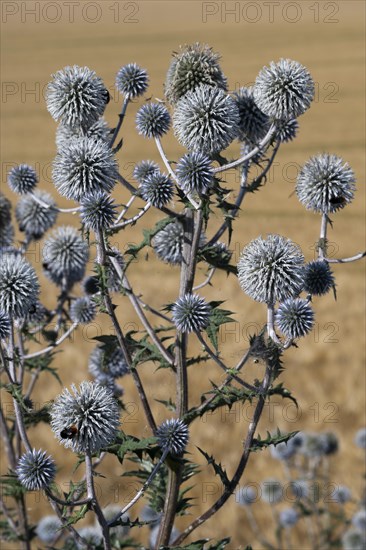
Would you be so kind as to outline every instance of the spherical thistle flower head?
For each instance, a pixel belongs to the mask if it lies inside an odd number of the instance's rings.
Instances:
[[[86,129],[96,122],[103,113],[109,100],[109,94],[102,81],[95,72],[86,67],[75,66],[68,66],[53,75],[53,80],[48,84],[46,92],[46,100],[47,108],[51,115],[55,120],[72,127],[79,126]]]
[[[145,522],[149,522],[149,527],[151,528],[159,522],[161,518],[161,513],[158,512],[149,506],[147,505],[142,508],[142,509],[139,515],[140,520]]]
[[[342,546],[343,550],[365,550],[366,537],[365,533],[359,530],[354,528],[350,528],[343,534],[342,539]]]
[[[99,345],[94,348],[89,357],[89,363],[88,368],[91,375],[95,377],[98,382],[103,382],[105,378],[111,378],[113,379],[121,377],[129,373],[130,371],[123,352],[119,346],[117,341],[115,347],[107,347]]]
[[[110,140],[112,131],[104,117],[100,117],[97,121],[85,130],[78,126],[71,127],[62,123],[58,125],[56,132],[56,141],[57,149],[59,150],[66,146],[71,139],[85,137],[96,140],[101,140],[108,143]]]
[[[194,192],[201,194],[205,194],[214,181],[214,176],[210,158],[199,151],[195,151],[184,155],[179,161],[176,170],[176,174],[178,178],[180,186],[186,194]]]
[[[39,291],[39,283],[34,269],[20,254],[1,254],[0,269],[0,310],[6,314],[19,318],[24,316],[37,299]]]
[[[309,433],[305,433],[303,443],[299,450],[300,453],[309,458],[319,458],[324,456],[324,442],[319,434]]]
[[[168,449],[171,454],[176,455],[181,455],[184,451],[187,445],[189,437],[189,433],[188,426],[183,421],[176,419],[171,419],[162,423],[156,430],[156,436],[158,441],[158,445],[164,450]]]
[[[96,306],[94,302],[88,297],[80,297],[73,301],[70,308],[70,316],[71,320],[75,323],[83,324],[87,324],[91,322],[95,318],[96,314]]]
[[[239,126],[238,139],[242,142],[257,143],[265,136],[269,129],[270,125],[270,118],[259,109],[255,101],[252,87],[243,87],[233,94],[233,98],[238,108],[240,118],[238,128]]]
[[[108,229],[114,222],[116,218],[116,207],[112,198],[103,191],[95,191],[97,192],[85,194],[80,200],[80,207],[81,205],[80,215],[81,221],[86,228],[96,232],[102,229]]]
[[[94,276],[89,276],[84,279],[84,280],[82,284],[83,289],[85,294],[92,296],[96,294],[100,291],[100,286],[98,277]]]
[[[303,256],[299,247],[287,238],[274,234],[264,239],[260,237],[252,241],[244,248],[237,267],[239,283],[244,292],[256,301],[271,304],[299,294],[302,290]]]
[[[366,532],[366,509],[359,509],[353,516],[351,520],[354,527],[358,529],[362,532]]]
[[[4,194],[0,192],[0,231],[1,231],[7,227],[11,222],[11,202],[6,198]]]
[[[71,448],[74,452],[83,453],[89,452],[94,453],[113,442],[117,433],[120,413],[118,404],[111,391],[96,382],[83,381],[78,390],[75,385],[71,385],[72,393],[66,389],[57,397],[51,409],[51,427],[59,441],[67,448]],[[70,427],[74,429],[70,438],[67,432]]]
[[[348,163],[344,162],[343,159],[335,155],[325,153],[310,158],[304,165],[300,171],[297,180],[296,191],[299,201],[309,210],[326,214],[335,212],[343,208],[353,200],[355,188],[355,177],[353,172]]]
[[[33,195],[48,206],[44,206],[35,200],[32,195],[26,195],[20,198],[16,206],[15,213],[20,231],[25,232],[28,238],[37,240],[43,237],[47,230],[51,228],[55,223],[57,219],[58,213],[55,202],[50,194],[44,191],[36,190]]]
[[[37,172],[30,166],[26,164],[20,164],[20,165],[13,167],[8,174],[8,184],[11,190],[19,194],[25,194],[31,192],[36,186],[38,182]]]
[[[235,499],[238,504],[242,506],[247,506],[251,505],[257,501],[258,499],[258,491],[253,488],[253,487],[249,485],[240,488],[236,491],[235,495]]]
[[[279,514],[279,522],[282,527],[286,528],[290,528],[294,526],[298,521],[299,517],[298,512],[293,508],[286,508],[282,510],[281,510]]]
[[[28,451],[20,457],[16,470],[18,478],[23,487],[30,491],[45,489],[51,484],[55,477],[56,469],[53,459],[49,456],[47,457],[45,451],[32,449],[32,451]]]
[[[307,300],[296,298],[297,299],[289,298],[279,305],[276,315],[276,324],[282,333],[288,338],[294,339],[302,337],[309,333],[312,329],[314,324],[314,314],[312,309]]]
[[[202,331],[208,326],[211,312],[211,306],[201,297],[194,294],[187,294],[183,297],[179,298],[172,308],[172,315],[173,321],[179,331],[184,332]]]
[[[310,74],[306,68],[298,62],[287,59],[282,59],[277,63],[271,62],[269,67],[263,67],[256,79],[254,87],[254,98],[259,108],[270,117],[274,119],[283,119],[287,120],[296,118],[305,112],[309,107],[314,97],[314,83]]]
[[[322,441],[324,450],[324,454],[325,456],[329,456],[335,454],[336,454],[339,449],[339,441],[337,435],[333,432],[326,432],[319,435]]]
[[[366,449],[366,428],[360,428],[356,433],[354,441],[355,441],[356,446],[362,449]]]
[[[182,253],[184,235],[184,231],[182,223],[176,220],[170,223],[158,232],[153,238],[152,243],[154,250],[158,257],[163,261],[173,265],[177,265],[181,263],[183,258]]]
[[[292,439],[288,440],[290,441],[285,442],[281,442],[276,445],[271,445],[270,450],[271,456],[277,460],[286,461],[293,457],[297,453],[297,448]]]
[[[135,165],[133,172],[133,178],[138,181],[139,184],[142,184],[147,177],[155,173],[160,171],[157,163],[153,161],[149,160],[144,160]]]
[[[49,318],[50,313],[44,306],[41,302],[37,300],[30,308],[24,318],[24,320],[29,327],[39,326],[45,324]]]
[[[291,480],[290,485],[291,491],[295,497],[296,500],[307,498],[309,493],[309,484],[307,480],[299,479],[296,480],[292,481]]]
[[[76,229],[70,226],[61,226],[54,230],[50,237],[45,241],[43,251],[43,265],[46,274],[52,281],[58,285],[66,284],[68,287],[81,280],[84,275],[86,266],[89,256],[89,250],[87,242],[83,240]]]
[[[334,276],[329,266],[328,262],[321,260],[317,260],[308,263],[305,265],[303,274],[304,282],[304,290],[310,294],[320,296],[327,294],[329,291],[335,284]]]
[[[0,340],[6,339],[10,334],[11,327],[11,323],[10,319],[8,315],[2,311],[0,311]]]
[[[53,166],[53,177],[54,183],[60,194],[70,199],[78,201],[87,193],[93,193],[103,190],[108,193],[113,189],[118,175],[117,163],[110,148],[106,142],[86,137],[71,139],[58,153],[55,158]]]
[[[282,143],[286,143],[291,141],[295,139],[298,131],[299,125],[296,119],[290,120],[276,120],[276,133],[275,135],[276,139]]]
[[[205,154],[215,154],[226,148],[238,135],[239,113],[237,106],[232,98],[219,88],[202,85],[194,90],[189,92],[178,101],[173,116],[173,122],[174,132],[179,142],[190,151],[199,151]]]
[[[138,110],[136,117],[136,126],[139,134],[147,138],[160,138],[166,133],[167,133],[170,127],[171,121],[169,113],[166,107],[160,103],[146,103]]]
[[[79,530],[79,534],[87,544],[87,548],[94,548],[102,543],[102,533],[99,525],[95,526],[90,525],[84,527]],[[84,549],[85,545],[81,545],[77,542],[77,548]]]
[[[147,71],[139,66],[135,63],[131,63],[122,67],[117,74],[115,84],[118,91],[126,96],[134,98],[144,94],[148,86],[148,76]]]
[[[343,505],[350,501],[352,496],[351,492],[349,488],[345,486],[340,485],[336,487],[335,487],[333,491],[332,490],[331,500],[336,503]]]
[[[275,504],[279,502],[283,499],[283,488],[281,482],[277,480],[273,479],[268,479],[262,482],[261,491],[262,499],[266,502],[270,504]]]
[[[35,531],[37,536],[42,542],[50,544],[60,535],[60,531],[62,527],[62,523],[60,519],[55,515],[47,515],[42,518],[38,523]]]
[[[13,226],[10,224],[2,228],[0,228],[0,249],[4,249],[9,247],[13,244],[14,238],[14,230]]]
[[[159,209],[169,203],[173,196],[173,185],[169,176],[163,173],[155,172],[153,174],[146,176],[141,185],[141,194],[144,200],[150,203]]]
[[[222,71],[218,62],[220,57],[217,53],[213,52],[212,48],[205,44],[197,43],[185,46],[178,52],[174,52],[172,60],[169,67],[165,83],[165,94],[167,99],[171,104],[175,104],[178,100],[188,92],[193,90],[202,84],[219,88],[225,91],[227,90],[227,81]]]

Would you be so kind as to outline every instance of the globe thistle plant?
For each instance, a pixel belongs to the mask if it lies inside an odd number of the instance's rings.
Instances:
[[[299,515],[295,508],[286,508],[282,510],[281,510],[279,514],[279,522],[282,527],[286,528],[290,528],[294,526],[298,521],[299,519]]]
[[[152,550],[157,547],[156,546],[160,529],[160,524],[155,526],[151,529],[149,540],[150,548]],[[169,539],[169,543],[173,542],[178,536],[180,534],[179,530],[175,527],[173,526]]]
[[[283,488],[281,482],[277,480],[273,479],[269,479],[262,482],[261,493],[262,499],[266,502],[270,504],[275,504],[283,500]]]
[[[183,156],[178,163],[176,170],[176,174],[179,180],[180,186],[186,194],[194,192],[200,194],[205,194],[213,183],[214,179],[214,176],[211,164],[210,158],[201,152],[198,151],[189,153]]]
[[[181,263],[183,258],[182,255],[184,232],[182,223],[176,220],[170,223],[158,232],[153,238],[152,243],[154,250],[158,257],[163,261],[173,265],[177,265]]]
[[[96,312],[96,307],[94,302],[88,297],[80,297],[73,301],[70,310],[70,316],[71,320],[75,323],[83,324],[87,324],[91,322],[95,318]]]
[[[58,285],[65,285],[69,287],[83,278],[86,266],[89,256],[89,250],[88,245],[80,236],[77,230],[70,226],[61,226],[53,231],[50,237],[45,241],[43,251],[43,265],[46,275],[54,282]]]
[[[39,291],[39,283],[35,272],[33,268],[21,255],[13,254],[2,254],[0,265],[0,311],[8,315],[17,318],[24,317],[37,299]]]
[[[61,520],[55,515],[47,515],[42,518],[38,523],[35,531],[38,538],[43,542],[47,544],[51,544],[60,534],[62,526]]]
[[[291,120],[276,120],[276,133],[275,135],[276,139],[282,143],[286,143],[291,141],[296,138],[299,126],[298,122],[295,118]]]
[[[156,435],[159,445],[163,450],[167,450],[174,455],[181,455],[184,451],[187,445],[189,437],[189,432],[188,427],[182,420],[176,419],[171,419],[162,423],[156,430]]]
[[[38,177],[36,171],[30,166],[26,164],[20,164],[20,165],[13,167],[10,171],[8,175],[8,184],[11,190],[18,194],[25,194],[33,191],[36,186],[38,182]]]
[[[102,382],[107,378],[115,379],[123,376],[130,372],[123,352],[116,341],[116,347],[107,347],[99,345],[92,351],[89,357],[89,372],[95,377],[97,381]]]
[[[169,131],[171,121],[170,116],[168,111],[164,105],[160,103],[147,103],[141,107],[137,113],[136,118],[136,126],[139,134],[147,138],[159,138]]]
[[[296,118],[305,112],[309,107],[314,97],[314,83],[310,74],[306,68],[298,62],[287,59],[282,59],[277,63],[271,62],[269,67],[263,67],[256,79],[254,87],[254,98],[256,103],[260,110],[273,119],[287,120]]]
[[[220,56],[211,49],[208,45],[196,43],[183,47],[179,52],[175,52],[168,71],[165,84],[165,94],[167,99],[170,103],[174,104],[188,92],[193,90],[202,84],[218,88],[227,91],[227,81],[218,63]]]
[[[309,458],[319,458],[324,456],[324,452],[325,448],[323,440],[319,434],[305,433],[303,443],[299,450],[300,453]]]
[[[133,171],[133,175],[134,179],[138,181],[139,184],[142,184],[147,177],[155,173],[159,172],[159,167],[157,163],[153,161],[149,160],[143,160],[136,165]]]
[[[173,185],[169,176],[163,173],[157,171],[145,177],[145,178],[141,185],[141,194],[145,201],[150,203],[159,209],[169,203],[173,196]]]
[[[104,229],[108,229],[114,222],[116,218],[116,207],[112,198],[107,195],[104,191],[97,191],[95,192],[86,194],[81,198],[80,203],[81,208],[80,215],[81,220],[85,228],[97,232]]]
[[[236,491],[235,495],[235,499],[238,504],[242,506],[247,506],[251,505],[257,501],[258,499],[258,495],[257,491],[251,486],[249,485],[240,488]]]
[[[293,339],[299,338],[304,336],[312,330],[314,323],[314,314],[312,309],[307,300],[296,298],[298,299],[289,298],[279,305],[276,316],[276,323],[281,332],[288,338]]]
[[[304,290],[310,294],[320,296],[327,294],[329,291],[335,284],[334,276],[327,262],[323,260],[316,260],[305,265],[303,274],[304,280]]]
[[[15,213],[20,231],[24,231],[28,238],[34,239],[36,240],[42,238],[46,231],[54,225],[57,219],[58,214],[55,202],[50,194],[44,191],[36,190],[33,195],[48,206],[44,206],[30,195],[26,195],[20,198],[16,206]]]
[[[319,435],[322,441],[325,456],[329,456],[335,454],[336,454],[339,449],[339,441],[337,435],[333,432],[326,432]]]
[[[74,452],[83,453],[89,452],[94,453],[113,442],[116,436],[119,423],[119,407],[117,402],[114,398],[112,392],[98,383],[83,381],[78,390],[75,385],[71,385],[72,393],[66,389],[57,397],[51,409],[51,427],[59,441],[67,448],[71,448]],[[69,436],[69,430],[73,435]]]
[[[350,501],[352,496],[350,489],[347,487],[342,485],[338,485],[332,492],[332,496],[331,498],[333,502],[343,505]]]
[[[58,150],[62,150],[68,144],[71,139],[86,137],[90,139],[99,140],[109,143],[112,131],[104,117],[100,117],[98,120],[85,130],[78,126],[73,127],[63,124],[59,124],[56,133],[56,144]]]
[[[239,113],[237,106],[232,98],[219,88],[206,85],[202,85],[183,96],[177,103],[173,116],[173,124],[174,132],[179,142],[190,151],[199,151],[204,154],[211,155],[219,152],[226,148],[238,135]]]
[[[257,144],[266,134],[270,127],[270,118],[259,109],[255,101],[252,87],[243,87],[233,94],[233,98],[237,106],[239,112],[238,139],[243,142],[248,142],[251,144]]]
[[[303,256],[299,247],[290,240],[275,234],[264,239],[260,237],[250,242],[244,249],[238,263],[238,277],[240,285],[244,292],[256,301],[271,304],[297,295],[301,292],[303,284]]]
[[[14,230],[13,226],[10,224],[2,228],[0,228],[0,249],[4,249],[9,247],[13,244],[14,238]]]
[[[86,137],[71,139],[59,151],[54,161],[53,168],[53,177],[54,183],[60,194],[70,199],[78,201],[86,194],[93,193],[103,190],[108,193],[113,189],[118,175],[118,168],[112,152],[107,143],[101,140]]]
[[[85,294],[92,296],[96,294],[100,291],[100,286],[98,277],[94,276],[89,276],[84,279],[84,280],[82,284]]]
[[[131,63],[124,66],[117,72],[115,85],[118,91],[124,95],[133,98],[138,97],[146,92],[148,85],[148,75],[146,70],[141,68],[135,63]]]
[[[211,307],[204,299],[197,295],[193,294],[187,294],[183,297],[179,298],[172,308],[172,315],[173,321],[179,331],[184,332],[202,331],[208,326],[211,312]]]
[[[352,201],[355,189],[355,177],[353,172],[348,163],[344,162],[343,159],[335,155],[325,153],[310,158],[305,164],[300,171],[297,179],[296,190],[297,195],[301,203],[309,210],[326,214],[333,213],[343,208]]]
[[[286,442],[281,442],[276,445],[271,445],[270,450],[272,457],[278,460],[285,461],[289,460],[291,458],[296,454],[297,450],[296,444],[293,441],[293,439],[291,439]]]
[[[356,528],[360,530],[362,532],[366,532],[366,509],[359,509],[352,517],[352,525]]]
[[[121,524],[111,528],[110,530],[110,534],[118,539],[118,540],[126,538],[128,536],[130,529],[129,525],[124,525],[123,522],[126,523],[130,520],[129,515],[126,513],[120,517],[118,521],[122,522]],[[107,521],[111,521],[122,509],[117,505],[109,505],[102,509],[103,515]],[[98,523],[94,526],[98,527]]]
[[[79,534],[87,544],[87,548],[94,548],[102,543],[102,534],[100,526],[89,525],[84,527],[79,530]],[[85,546],[86,545],[77,543],[77,548],[84,550]]]
[[[355,438],[355,442],[356,446],[362,449],[366,449],[366,428],[360,428],[356,433]]]
[[[103,113],[109,100],[109,94],[102,81],[95,72],[86,67],[80,67],[76,65],[72,67],[68,66],[54,74],[53,79],[48,85],[46,93],[46,100],[47,108],[54,120],[59,121],[64,124],[72,127],[79,126],[86,129],[96,122]]]
[[[30,491],[45,489],[53,482],[55,476],[56,470],[55,464],[53,460],[50,456],[47,456],[45,451],[33,449],[32,451],[28,451],[20,457],[16,470],[18,478],[23,487]]]
[[[342,537],[342,546],[343,550],[364,550],[366,542],[366,537],[365,533],[359,530],[352,527],[345,532]]]
[[[8,226],[11,222],[11,202],[6,198],[4,194],[0,192],[0,232]]]
[[[9,336],[11,328],[11,323],[10,319],[8,315],[2,311],[0,311],[0,340],[6,339]]]

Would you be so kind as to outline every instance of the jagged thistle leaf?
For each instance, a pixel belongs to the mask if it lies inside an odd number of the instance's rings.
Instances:
[[[213,466],[216,475],[220,475],[219,476],[225,488],[229,486],[230,482],[228,477],[224,469],[222,468],[221,463],[217,463],[212,455],[210,455],[203,450],[199,447],[197,447],[197,448],[202,455],[206,458],[208,464]]]
[[[267,430],[267,435],[266,439],[262,439],[259,434],[257,439],[253,439],[252,445],[250,449],[251,452],[255,452],[266,448],[272,445],[276,446],[280,443],[289,441],[293,437],[298,433],[298,431],[290,432],[285,434],[281,433],[277,427],[277,434],[271,434]]]
[[[222,301],[220,302],[213,301],[209,303],[212,309],[208,326],[207,325],[206,332],[216,351],[218,350],[218,341],[217,337],[219,332],[219,329],[221,325],[226,323],[237,322],[229,316],[233,313],[229,310],[221,309],[217,306],[223,303]]]

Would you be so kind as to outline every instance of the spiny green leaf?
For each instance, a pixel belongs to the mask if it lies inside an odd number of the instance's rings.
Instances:
[[[222,468],[221,463],[217,463],[212,455],[210,455],[203,450],[199,447],[197,447],[197,448],[202,455],[206,458],[208,464],[213,466],[216,475],[220,475],[219,476],[225,488],[229,486],[230,482],[228,477],[224,469]]]
[[[266,448],[273,444],[275,446],[280,443],[286,442],[293,437],[299,432],[297,431],[282,434],[277,427],[277,431],[276,435],[272,434],[267,431],[267,435],[266,439],[262,439],[259,434],[257,439],[253,439],[252,446],[250,449],[251,452],[255,452]]]

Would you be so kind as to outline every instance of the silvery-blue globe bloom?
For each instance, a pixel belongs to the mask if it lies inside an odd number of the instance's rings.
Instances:
[[[255,101],[252,87],[243,87],[233,94],[233,98],[238,108],[239,113],[238,136],[239,141],[246,142],[253,144],[257,143],[265,136],[269,129],[270,125],[270,118],[259,109]]]
[[[11,202],[6,197],[3,193],[0,192],[0,231],[1,231],[8,226],[11,222]]]
[[[292,438],[286,442],[281,442],[276,445],[271,445],[270,450],[272,457],[278,460],[284,461],[288,460],[295,455],[297,451],[297,447]]]
[[[39,239],[55,224],[58,214],[55,201],[49,193],[39,190],[35,190],[34,195],[50,207],[45,207],[34,199],[32,195],[26,195],[20,198],[16,206],[15,213],[20,231],[25,232],[28,238]]]
[[[238,504],[242,506],[247,506],[251,505],[257,501],[258,499],[258,491],[253,488],[253,487],[249,485],[240,488],[236,491],[235,495],[235,499]]]
[[[73,301],[70,308],[70,317],[73,322],[81,324],[87,324],[91,322],[95,318],[96,314],[96,306],[94,302],[87,297],[80,297]]]
[[[153,238],[152,243],[154,250],[158,257],[163,261],[173,265],[177,265],[181,263],[183,258],[182,254],[184,231],[182,223],[176,220],[170,223],[158,232]]]
[[[279,514],[279,522],[282,527],[287,528],[293,527],[298,521],[299,519],[299,515],[297,511],[293,508],[286,508],[282,510],[281,510]]]
[[[79,126],[86,129],[96,122],[103,113],[109,100],[109,94],[102,81],[95,72],[86,67],[75,66],[68,66],[53,75],[53,79],[48,85],[46,92],[46,100],[47,108],[51,115],[55,120],[72,127]]]
[[[366,532],[366,509],[360,509],[353,515],[351,520],[353,526],[363,532]]]
[[[115,537],[119,540],[126,538],[128,536],[130,529],[129,525],[123,525],[123,522],[127,523],[130,519],[128,513],[124,513],[119,519],[122,523],[114,527],[110,528],[110,535]],[[121,506],[111,504],[104,508],[102,510],[104,516],[107,521],[111,521],[121,510]],[[95,526],[98,527],[99,525],[96,520]]]
[[[334,276],[327,262],[322,260],[310,261],[305,265],[303,274],[304,280],[304,291],[309,293],[309,294],[321,296],[326,294],[335,284]]]
[[[149,522],[149,527],[151,528],[153,527],[160,521],[161,517],[161,513],[159,513],[148,505],[147,505],[142,508],[142,509],[139,515],[140,520],[145,522]]]
[[[116,207],[112,198],[103,191],[97,191],[85,194],[80,200],[80,207],[81,205],[80,215],[81,221],[86,228],[96,232],[103,229],[108,229],[114,222],[116,218]]]
[[[178,178],[180,186],[186,194],[194,192],[200,194],[205,194],[213,183],[214,179],[214,176],[210,158],[206,155],[198,151],[196,152],[191,152],[183,156],[179,161],[176,168],[176,174]]]
[[[184,451],[187,445],[189,437],[189,432],[188,427],[182,420],[176,419],[171,419],[162,423],[156,430],[156,435],[159,446],[164,450],[168,449],[171,454],[177,455],[181,455]]]
[[[118,166],[111,150],[106,142],[86,137],[71,139],[65,146],[61,148],[55,158],[53,166],[53,181],[60,194],[70,199],[78,201],[87,193],[93,193],[103,190],[108,193],[113,189],[118,175]]]
[[[304,165],[300,171],[297,180],[296,191],[299,201],[309,210],[326,214],[335,212],[343,208],[353,200],[355,188],[355,177],[354,173],[348,164],[341,158],[335,155],[325,153],[310,158]]]
[[[13,226],[10,224],[1,229],[0,227],[0,249],[4,249],[11,246],[13,244],[14,238],[14,230]]]
[[[179,331],[184,332],[202,331],[208,326],[211,313],[211,306],[201,297],[194,294],[186,294],[185,296],[178,299],[172,307],[172,318],[174,323]]]
[[[32,266],[21,255],[6,253],[1,255],[0,268],[0,311],[12,317],[19,318],[25,316],[32,305],[36,302],[39,292],[39,285],[36,273]]]
[[[283,488],[281,482],[277,480],[273,479],[268,479],[263,481],[261,485],[261,493],[262,499],[266,502],[270,504],[275,504],[279,502],[283,499]]]
[[[43,265],[46,275],[54,282],[58,285],[65,285],[68,287],[81,280],[84,275],[87,262],[89,258],[89,248],[87,242],[83,240],[76,229],[70,226],[61,226],[54,230],[48,239],[45,241],[43,249]]]
[[[290,487],[292,492],[296,499],[297,500],[303,499],[308,497],[309,493],[309,482],[306,480],[301,479],[297,479],[297,480],[290,482]]]
[[[288,338],[294,339],[302,337],[309,333],[312,329],[314,324],[314,314],[312,309],[307,300],[299,298],[289,298],[279,305],[276,315],[276,324],[282,333]]]
[[[113,350],[100,345],[94,348],[89,357],[89,364],[88,366],[90,374],[95,377],[97,381],[102,382],[107,378],[118,378],[124,376],[130,372],[129,368],[122,350],[117,343]]]
[[[167,99],[170,103],[174,104],[188,92],[193,90],[202,84],[219,88],[225,91],[227,90],[227,81],[218,63],[220,56],[211,49],[208,45],[196,43],[194,44],[182,47],[180,51],[173,53],[173,58],[169,67],[165,83],[165,94]]]
[[[314,97],[314,83],[310,74],[306,68],[296,61],[286,59],[282,59],[277,63],[271,62],[269,67],[263,67],[256,79],[254,87],[254,98],[259,109],[273,119],[283,119],[287,120],[296,118],[305,112],[309,107]]]
[[[131,63],[122,67],[118,72],[116,76],[116,80],[115,84],[118,91],[123,94],[132,98],[138,97],[143,94],[147,90],[148,84],[148,76],[147,71],[139,66],[135,63]]]
[[[145,177],[145,178],[141,184],[141,194],[144,200],[150,203],[159,209],[169,203],[173,196],[173,185],[170,177],[166,174],[158,172],[155,172]]]
[[[366,428],[360,428],[356,433],[355,438],[355,442],[356,446],[362,449],[366,449]]]
[[[321,438],[324,450],[324,454],[325,456],[329,456],[335,454],[336,454],[339,449],[339,440],[337,436],[334,432],[325,432],[321,434],[320,435],[320,439]]]
[[[11,328],[11,323],[10,319],[8,315],[2,311],[0,311],[0,340],[6,339],[9,336]]]
[[[174,132],[179,142],[190,151],[199,151],[205,154],[211,155],[219,152],[226,148],[238,135],[239,113],[238,108],[234,100],[221,89],[206,85],[202,85],[189,92],[178,101],[173,116],[173,124]]]
[[[160,524],[158,524],[151,529],[149,540],[150,549],[152,550],[156,548],[156,544],[157,542],[160,529]],[[178,536],[180,534],[179,530],[175,527],[173,526],[169,539],[169,543],[173,542]]]
[[[32,451],[26,451],[20,458],[16,470],[17,475],[20,482],[27,490],[31,491],[45,489],[53,482],[56,471],[54,460],[49,456],[47,456],[45,451],[33,449]]]
[[[365,550],[366,540],[366,534],[358,529],[352,527],[345,532],[342,536],[342,546],[343,550]]]
[[[38,177],[36,171],[30,166],[26,164],[20,164],[20,165],[13,167],[8,174],[8,184],[11,190],[19,194],[25,194],[33,191],[36,186],[38,182]]]
[[[169,131],[171,121],[170,116],[168,111],[164,105],[160,103],[146,103],[138,110],[136,117],[136,126],[139,134],[148,138],[159,138]]]
[[[342,505],[351,500],[352,495],[350,490],[348,487],[341,485],[337,486],[336,486],[332,492],[331,497],[330,497],[332,501]]]
[[[324,456],[324,442],[319,434],[311,433],[303,433],[303,442],[298,452],[309,458],[319,458]]]
[[[134,179],[138,181],[139,184],[143,183],[147,176],[149,176],[155,173],[160,171],[159,166],[156,162],[149,160],[143,160],[136,165],[133,171],[133,175]]]
[[[24,318],[24,320],[28,326],[34,326],[39,327],[45,324],[50,317],[50,313],[44,306],[41,302],[37,300],[30,308]]]
[[[55,515],[47,515],[42,518],[38,523],[35,531],[37,536],[41,541],[45,543],[50,544],[60,535],[62,524],[61,520]]]
[[[304,258],[299,247],[290,240],[279,235],[273,234],[264,239],[260,237],[250,242],[244,249],[238,263],[238,277],[240,285],[244,292],[256,301],[271,304],[297,295],[301,292],[303,284],[303,266]]]
[[[299,126],[298,122],[295,118],[291,120],[276,120],[276,131],[275,135],[276,139],[282,143],[286,143],[292,141],[297,135],[298,130]]]
[[[99,525],[97,526],[89,525],[82,528],[77,532],[83,539],[87,545],[87,548],[94,548],[98,546],[102,543],[102,533]],[[85,550],[85,544],[81,545],[82,544],[77,543],[77,548],[81,550]]]
[[[71,448],[75,452],[82,453],[89,452],[94,453],[113,442],[118,430],[120,413],[118,404],[111,391],[96,382],[83,381],[78,390],[75,385],[71,386],[72,393],[67,388],[57,397],[51,409],[51,427],[59,441],[67,448]]]
[[[109,143],[112,131],[104,117],[100,117],[98,120],[85,130],[78,126],[73,127],[63,124],[59,124],[56,131],[56,141],[57,149],[59,150],[66,146],[70,139],[85,137],[96,140],[100,140]]]

